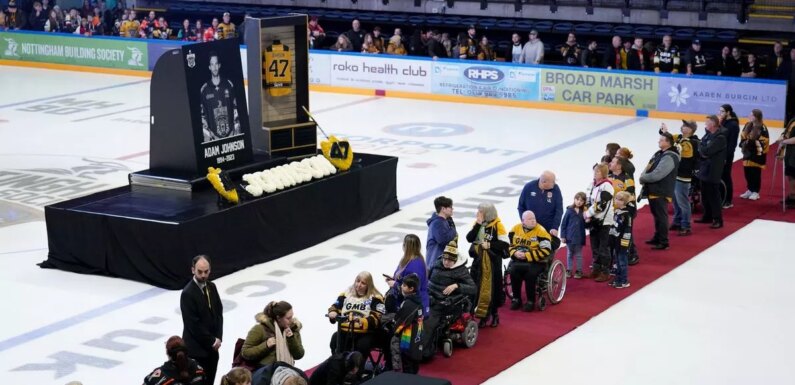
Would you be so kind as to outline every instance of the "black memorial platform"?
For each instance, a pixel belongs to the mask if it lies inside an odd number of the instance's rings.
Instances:
[[[76,272],[114,276],[142,282],[169,289],[181,289],[190,277],[190,261],[197,254],[208,254],[212,260],[212,275],[217,278],[252,265],[269,261],[316,244],[398,211],[396,187],[397,158],[370,154],[357,154],[358,164],[349,170],[232,206],[218,207],[216,192],[212,189],[190,192],[143,186],[126,186],[47,206],[45,210],[49,249],[48,259],[40,266]]]

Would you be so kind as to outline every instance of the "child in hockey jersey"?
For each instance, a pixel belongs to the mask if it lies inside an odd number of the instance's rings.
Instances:
[[[633,220],[632,206],[627,205],[633,200],[633,196],[624,190],[616,194],[614,201],[615,205],[614,222],[609,232],[611,250],[613,257],[617,264],[616,274],[615,279],[611,282],[611,286],[621,289],[630,287],[628,279],[628,254],[632,239],[631,231]]]
[[[423,320],[424,314],[422,302],[418,294],[419,277],[413,273],[403,278],[401,289],[404,299],[394,318],[395,327],[390,344],[393,370],[413,374],[418,373],[423,347],[421,341],[423,329]]]
[[[582,250],[585,243],[585,221],[584,216],[585,204],[587,199],[585,192],[579,192],[575,194],[573,205],[568,206],[561,225],[561,241],[566,243],[567,247],[567,277],[571,277],[574,269],[574,260],[576,260],[576,270],[573,278],[578,279],[582,278]]]

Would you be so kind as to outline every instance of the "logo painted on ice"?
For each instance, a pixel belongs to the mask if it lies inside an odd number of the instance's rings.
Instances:
[[[677,86],[672,86],[670,91],[667,93],[670,98],[670,102],[676,104],[677,107],[687,104],[687,100],[690,96],[686,87],[682,87],[681,83],[676,85]]]
[[[473,82],[478,83],[490,84],[497,83],[503,80],[505,76],[503,72],[497,68],[489,67],[469,67],[464,70],[464,76],[468,79]]]
[[[442,137],[462,135],[467,134],[475,130],[472,127],[460,124],[442,123],[415,122],[413,123],[408,123],[392,125],[384,127],[383,131],[387,133],[403,136],[416,137]]]
[[[7,43],[7,47],[5,51],[4,52],[4,56],[9,57],[19,57],[19,56],[17,52],[18,47],[18,43],[12,38],[4,38],[4,39]]]
[[[127,64],[131,66],[137,66],[142,67],[144,66],[142,62],[143,55],[142,51],[137,48],[133,47],[127,47],[131,54],[131,58],[128,60]]]

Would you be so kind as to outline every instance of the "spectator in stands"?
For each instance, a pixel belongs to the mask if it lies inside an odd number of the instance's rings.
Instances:
[[[577,66],[581,65],[580,61],[581,49],[579,45],[576,40],[576,35],[570,32],[568,35],[567,40],[561,47],[560,50],[564,65],[573,66]]]
[[[428,37],[427,48],[428,56],[435,60],[439,58],[447,58],[447,53],[445,49],[440,40],[441,36],[438,30],[433,30],[428,32]]]
[[[406,55],[407,51],[403,45],[402,40],[400,35],[393,35],[389,40],[387,48],[387,53],[395,55]]]
[[[520,62],[526,64],[542,64],[544,59],[544,47],[543,43],[538,36],[538,31],[532,29],[529,34],[529,40],[523,48]]]
[[[204,29],[202,21],[198,18],[195,23],[195,27],[193,31],[196,37],[196,39],[192,41],[203,42],[204,40]]]
[[[120,31],[122,35],[120,36],[125,37],[134,38],[138,36],[138,31],[140,27],[140,22],[136,18],[136,13],[134,10],[130,10],[129,15],[126,21],[122,22]]]
[[[364,271],[357,275],[353,284],[337,296],[335,301],[328,309],[327,315],[330,322],[335,323],[340,321],[338,329],[332,336],[330,346],[332,353],[346,352],[355,350],[366,356],[376,342],[377,334],[380,329],[382,316],[385,312],[384,297],[375,286],[371,273]],[[336,319],[339,315],[344,321]]]
[[[210,27],[206,28],[204,32],[205,36],[204,37],[204,41],[211,41],[218,40],[219,38],[218,30],[219,28],[219,21],[217,18],[213,18]]]
[[[377,26],[373,28],[372,36],[374,45],[377,49],[379,53],[384,53],[385,51],[386,46],[385,42],[384,37],[381,32],[381,27]]]
[[[715,64],[715,70],[717,76],[728,76],[725,72],[729,71],[732,64],[733,59],[731,55],[731,50],[729,46],[724,46],[721,51],[721,55],[716,59]]]
[[[459,57],[465,55],[464,59],[475,60],[478,58],[479,51],[478,48],[480,43],[476,35],[476,28],[474,24],[468,26],[467,34],[465,42],[459,41]]]
[[[531,180],[524,186],[520,195],[517,208],[520,215],[526,211],[532,211],[537,221],[552,235],[557,237],[563,213],[563,201],[561,192],[559,187],[556,183],[556,176],[552,171],[544,170],[538,179]]]
[[[433,201],[435,211],[426,222],[428,226],[428,232],[426,244],[426,264],[429,269],[433,269],[436,264],[436,260],[442,253],[447,244],[458,236],[453,218],[453,200],[444,196],[439,196]]]
[[[512,44],[507,47],[505,54],[505,61],[513,63],[520,63],[521,61],[522,50],[523,48],[520,35],[515,32],[512,35],[511,40]]]
[[[178,40],[187,41],[196,41],[195,30],[193,27],[191,27],[189,19],[184,19],[182,24],[182,28],[178,31],[177,38]]]
[[[635,37],[630,53],[627,60],[627,69],[637,71],[647,71],[649,68],[649,55],[646,51],[643,45],[643,39],[639,37]]]
[[[95,26],[99,24],[104,24],[103,18],[103,14],[99,7],[95,7],[91,16],[93,17],[93,22]]]
[[[224,12],[222,18],[223,22],[218,25],[218,39],[233,39],[237,38],[236,32],[236,28],[235,24],[231,22],[231,16],[229,12]]]
[[[596,40],[591,40],[588,44],[587,48],[582,51],[580,65],[586,68],[599,68],[601,60],[599,59],[597,51],[596,51],[598,46]]]
[[[163,365],[157,368],[143,380],[144,385],[155,385],[175,383],[176,384],[201,384],[204,380],[206,382],[204,369],[194,360],[188,357],[188,350],[184,340],[178,336],[171,336],[166,343],[166,352],[169,359]]]
[[[0,11],[0,32],[6,31],[7,30],[6,15],[1,9]]]
[[[731,62],[730,69],[727,69],[728,76],[732,76],[739,77],[741,76],[742,70],[745,65],[745,60],[742,55],[742,53],[738,47],[733,47],[731,51]]]
[[[16,0],[9,0],[6,12],[5,19],[6,30],[21,30],[26,28],[27,24],[27,19],[23,12],[17,8]]]
[[[87,16],[92,14],[93,10],[93,8],[90,0],[83,0],[80,12],[80,14],[82,18],[86,18]]]
[[[394,29],[392,37],[393,36],[399,36],[401,39],[401,44],[402,42],[404,46],[405,44],[405,38],[402,33],[402,29],[398,27]]]
[[[310,31],[310,36],[314,48],[319,48],[323,47],[324,41],[326,36],[325,32],[323,28],[319,23],[319,18],[316,16],[312,16],[309,21],[309,25],[308,27]]]
[[[33,3],[33,10],[30,15],[28,28],[33,31],[44,31],[47,19],[47,15],[40,2],[37,1]]]
[[[364,40],[362,44],[362,48],[361,52],[363,53],[372,54],[379,54],[380,52],[378,48],[375,44],[373,37],[373,35],[369,33],[367,33],[364,38]]]
[[[305,353],[300,332],[303,324],[294,317],[292,305],[285,301],[273,301],[266,306],[263,311],[255,316],[257,324],[252,327],[248,333],[240,353],[244,359],[257,363],[259,367],[269,365],[279,361],[294,365],[295,360],[302,358]]]
[[[759,73],[760,69],[757,64],[756,57],[755,53],[749,52],[744,63],[742,70],[741,77],[754,78],[760,77]]]
[[[707,73],[708,69],[708,64],[705,56],[701,49],[701,44],[699,38],[692,41],[691,47],[688,51],[685,62],[687,67],[687,75],[703,75]]]
[[[92,31],[91,31],[89,22],[87,18],[84,18],[80,19],[80,24],[76,30],[72,33],[79,35],[86,36],[92,36]]]
[[[631,54],[633,43],[631,40],[627,40],[623,42],[623,46],[621,52],[621,59],[622,69],[629,69],[628,62],[629,58]]]
[[[526,312],[534,311],[535,291],[538,275],[543,272],[545,264],[553,253],[552,238],[545,228],[537,222],[534,213],[528,210],[521,214],[522,221],[511,229],[509,237],[511,241],[509,249],[509,254],[511,261],[509,265],[513,298],[509,309],[516,310],[521,309]],[[522,307],[522,286],[524,282],[526,302]]]
[[[410,55],[415,56],[427,56],[427,32],[424,27],[420,27],[415,29],[409,39],[409,43],[408,50]]]
[[[784,71],[787,67],[785,64],[789,59],[788,55],[786,55],[783,49],[783,44],[779,41],[775,41],[773,48],[773,54],[769,56],[767,66],[767,72],[770,78],[783,80],[787,80],[787,75]]]
[[[52,9],[53,8],[53,4],[51,4],[49,0],[42,0],[41,2],[43,8],[49,16],[49,13]]]
[[[156,39],[161,39],[165,40],[169,39],[170,35],[171,35],[172,31],[168,26],[167,22],[162,16],[158,18],[152,31],[152,37]]]
[[[718,229],[723,227],[721,199],[719,186],[724,165],[727,159],[727,141],[724,128],[720,127],[718,116],[712,115],[706,118],[705,126],[707,132],[702,139],[698,152],[700,157],[698,177],[701,183],[702,201],[704,208],[703,216],[695,223],[711,223],[711,229]]]
[[[403,255],[392,276],[385,279],[387,284],[390,288],[385,297],[385,309],[387,313],[396,313],[404,298],[403,298],[400,287],[404,279],[408,276],[414,274],[419,278],[419,293],[425,314],[428,314],[429,308],[428,279],[428,270],[425,261],[421,252],[421,242],[418,236],[414,234],[407,234],[404,238],[402,249],[403,249]]]
[[[54,9],[50,11],[49,17],[45,25],[44,30],[48,32],[61,32],[62,26],[57,15],[57,11]]]
[[[358,352],[347,352],[343,353],[338,353],[333,355],[315,368],[310,377],[309,382],[310,385],[326,385],[333,384],[333,385],[350,383],[355,384],[359,382],[357,377],[358,371],[365,361],[364,356]]]
[[[738,118],[730,104],[725,104],[720,107],[718,115],[720,125],[724,131],[725,135],[727,148],[726,153],[726,161],[723,167],[721,179],[726,187],[726,191],[725,196],[721,197],[723,204],[722,208],[727,209],[733,207],[732,201],[733,197],[733,182],[731,172],[736,147],[737,148],[740,131]]]
[[[495,61],[497,57],[495,52],[487,37],[484,34],[481,39],[478,49],[478,60],[485,61]]]
[[[687,236],[692,234],[691,225],[691,213],[690,190],[692,179],[694,177],[698,160],[697,151],[699,142],[699,138],[696,134],[697,128],[696,122],[692,120],[682,120],[681,134],[671,134],[680,152],[681,159],[677,169],[673,200],[674,208],[674,215],[672,224],[668,227],[670,231],[678,231],[678,236]],[[660,135],[668,132],[666,125],[663,123],[660,130]]]
[[[357,19],[352,20],[352,29],[344,33],[352,44],[353,51],[358,52],[362,52],[362,46],[364,39],[364,37],[367,33],[367,31],[361,28],[361,22]]]
[[[444,48],[448,58],[450,58],[454,57],[453,54],[453,45],[454,45],[451,39],[450,38],[449,33],[445,32],[446,33],[442,33],[440,40],[441,43]]]
[[[611,46],[605,50],[603,61],[603,67],[609,70],[622,68],[622,41],[621,37],[616,35],[612,37]]]
[[[143,23],[144,21],[147,22],[148,25],[152,25],[152,27],[157,19],[155,11],[149,11],[147,17],[140,21]]]
[[[337,39],[337,42],[328,49],[335,51],[340,52],[354,52],[353,46],[348,38],[346,34],[340,34]]]
[[[680,64],[680,55],[679,48],[672,44],[672,37],[669,35],[665,35],[662,40],[662,45],[658,46],[654,53],[653,64],[655,73],[678,73]]]
[[[104,24],[96,22],[95,16],[89,15],[86,17],[87,22],[87,26],[91,36],[100,36],[104,35]]]
[[[746,192],[739,196],[742,198],[752,200],[758,200],[761,187],[761,172],[765,168],[770,139],[768,129],[764,123],[762,111],[758,109],[753,109],[748,117],[748,121],[741,132],[739,146],[742,150],[743,158],[744,173],[748,188]]]
[[[640,196],[648,198],[651,212],[654,219],[655,230],[652,238],[646,242],[655,250],[664,250],[669,248],[669,242],[668,233],[669,229],[668,210],[668,203],[672,201],[674,195],[677,173],[680,161],[680,156],[674,144],[673,136],[669,133],[663,131],[658,140],[659,150],[653,156],[640,176],[639,181],[643,186],[643,192]]]
[[[508,258],[508,249],[510,242],[508,234],[499,217],[495,206],[491,203],[480,203],[478,207],[475,222],[471,230],[467,233],[466,238],[470,243],[469,256],[473,259],[470,271],[474,283],[477,287],[477,297],[475,301],[475,315],[480,318],[480,327],[484,327],[491,317],[491,327],[496,327],[499,323],[498,308],[504,304],[505,300],[503,288],[503,270],[502,265],[503,259]]]
[[[251,371],[246,368],[241,367],[237,367],[232,369],[226,374],[221,377],[220,385],[252,385],[252,375]],[[270,385],[270,381],[266,384]]]

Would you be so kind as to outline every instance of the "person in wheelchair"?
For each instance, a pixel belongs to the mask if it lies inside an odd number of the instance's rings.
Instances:
[[[309,385],[333,385],[354,384],[358,383],[358,376],[359,368],[363,365],[365,360],[361,353],[357,351],[351,352],[341,352],[335,353],[315,369],[309,379]]]
[[[445,247],[445,248],[434,269],[429,282],[429,292],[431,299],[430,315],[425,322],[423,337],[424,346],[428,347],[426,355],[433,355],[435,345],[437,341],[438,331],[437,326],[450,326],[440,322],[444,318],[453,314],[460,314],[460,310],[455,307],[465,297],[470,300],[477,292],[477,288],[466,266],[465,258],[458,258],[457,237]]]
[[[537,280],[539,275],[544,272],[553,252],[552,237],[536,220],[534,213],[528,210],[522,214],[522,223],[515,225],[509,234],[510,242],[509,253],[511,260],[509,267],[513,297],[510,309],[515,310],[521,309],[526,312],[531,312],[534,307]],[[521,293],[522,283],[525,283],[525,292],[527,301],[522,308]]]
[[[376,333],[380,330],[381,318],[385,311],[383,295],[375,288],[372,276],[369,272],[363,271],[357,275],[353,284],[338,296],[335,302],[329,307],[327,316],[332,323],[339,321],[338,331],[333,334],[330,344],[332,354],[344,351],[358,351],[366,358],[375,342]]]

